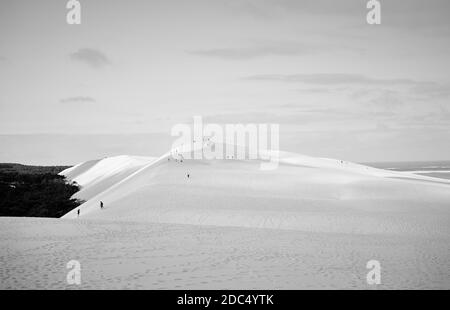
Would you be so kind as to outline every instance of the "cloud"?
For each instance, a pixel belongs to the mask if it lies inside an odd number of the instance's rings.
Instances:
[[[232,60],[243,60],[271,56],[294,56],[311,54],[317,50],[307,45],[299,44],[292,44],[280,43],[280,44],[255,47],[229,48],[222,48],[188,51],[189,54],[201,56]]]
[[[276,81],[292,83],[297,83],[321,85],[339,85],[352,84],[375,85],[416,85],[435,84],[432,82],[424,82],[407,79],[387,79],[373,78],[362,75],[356,74],[335,73],[331,74],[323,73],[325,74],[293,74],[289,75],[277,74],[272,74],[252,75],[244,78],[248,80],[259,81]]]
[[[357,111],[350,111],[337,108],[331,108],[327,107],[319,108],[313,108],[297,106],[293,104],[285,104],[272,109],[264,111],[253,110],[224,113],[206,115],[202,118],[204,123],[230,124],[277,124],[301,126],[308,124],[317,124],[326,121],[351,121],[357,118],[361,118]]]
[[[97,101],[94,98],[86,96],[74,96],[76,97],[72,97],[64,98],[59,100],[60,103],[92,103]]]
[[[93,68],[100,68],[105,66],[111,64],[110,60],[108,58],[105,54],[98,50],[87,48],[83,48],[71,54],[70,53],[70,58],[75,61],[78,61],[86,64],[92,67]]]
[[[450,85],[444,85],[433,83],[435,84],[430,84],[416,85],[411,89],[411,93],[417,96],[418,97],[425,99],[444,99],[450,97]]]
[[[377,107],[381,107],[384,112],[386,110],[384,109],[389,109],[403,105],[404,103],[400,96],[399,92],[390,90],[381,90],[378,95],[370,100],[370,101],[373,105]]]
[[[324,94],[332,92],[331,91],[330,89],[324,88],[310,88],[306,89],[303,89],[297,90],[303,93],[323,94]]]

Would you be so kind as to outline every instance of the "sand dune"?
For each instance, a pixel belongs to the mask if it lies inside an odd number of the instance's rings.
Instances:
[[[284,152],[280,152],[280,164],[276,170],[260,170],[261,159],[249,160],[228,159],[224,160],[186,159],[189,150],[178,149],[152,160],[124,178],[117,178],[118,182],[94,196],[80,206],[81,218],[86,219],[115,220],[141,222],[269,228],[294,229],[311,232],[370,233],[449,234],[450,212],[450,185],[448,181],[413,174],[383,170],[338,160],[317,158]],[[95,179],[89,174],[97,175],[94,165],[83,173],[85,179]],[[65,218],[77,218],[76,209],[63,216]],[[100,210],[99,200],[104,201],[105,209]]]

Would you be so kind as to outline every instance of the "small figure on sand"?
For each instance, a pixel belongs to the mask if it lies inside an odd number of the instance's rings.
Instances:
[[[187,178],[190,178],[190,174],[188,172],[187,174]]]
[[[79,218],[80,214],[80,209],[78,209],[77,211],[77,215]]]
[[[104,206],[103,201],[100,201],[100,207],[102,210]]]

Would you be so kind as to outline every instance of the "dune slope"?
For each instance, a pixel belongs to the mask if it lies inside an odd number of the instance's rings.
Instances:
[[[154,160],[153,157],[130,156],[124,155],[95,160],[86,162],[65,170],[60,173],[72,182],[76,182],[82,189],[71,198],[83,200],[88,200],[102,192],[108,188],[122,180]]]

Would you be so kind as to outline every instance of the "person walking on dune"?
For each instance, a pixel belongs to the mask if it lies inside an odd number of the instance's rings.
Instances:
[[[80,214],[80,209],[78,209],[77,211],[77,215],[79,218]]]
[[[190,174],[188,172],[187,174],[187,178],[189,179],[190,178]]]
[[[103,201],[100,201],[100,207],[102,210],[104,206]]]

